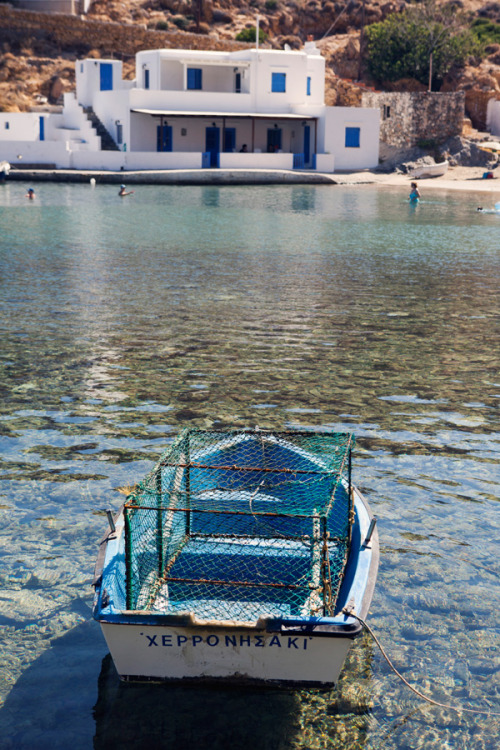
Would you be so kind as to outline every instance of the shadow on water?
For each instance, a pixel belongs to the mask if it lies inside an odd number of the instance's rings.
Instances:
[[[51,646],[30,665],[17,680],[10,692],[0,713],[0,745],[3,750],[86,750],[92,747],[93,731],[91,717],[92,708],[96,701],[96,679],[105,646],[96,622],[86,621],[68,631],[62,637],[51,640]],[[28,650],[30,641],[24,638]]]
[[[112,750],[125,747],[129,750],[145,750],[151,748],[179,748],[196,747],[202,750],[233,747],[239,750],[253,750],[258,747],[264,750],[278,750],[294,746],[300,727],[300,703],[299,694],[291,691],[209,685],[184,685],[148,683],[123,683],[119,679],[109,654],[103,660],[99,681],[98,700],[94,710],[96,728],[94,750]]]
[[[52,640],[50,647],[24,671],[13,687],[0,714],[1,750],[175,750],[196,747],[200,750],[224,750],[231,747],[240,750],[293,750],[306,747],[319,734],[328,739],[328,748],[362,748],[366,737],[369,709],[362,698],[364,679],[350,686],[348,674],[365,670],[371,660],[371,648],[355,648],[338,690],[317,691],[207,684],[122,683],[108,654],[102,658],[106,648],[97,624],[88,620],[73,628],[60,638]],[[346,728],[351,735],[352,743],[345,744]]]
[[[283,689],[267,687],[192,683],[187,684],[125,683],[120,681],[109,653],[103,660],[98,683],[98,701],[94,708],[95,725],[94,750],[151,750],[181,750],[195,747],[201,750],[256,750],[302,750],[309,747],[327,747],[333,750],[359,750],[365,745],[371,712],[369,693],[373,650],[370,642],[365,637],[350,652],[337,689]]]

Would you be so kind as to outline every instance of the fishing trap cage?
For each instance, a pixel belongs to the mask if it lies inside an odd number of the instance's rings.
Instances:
[[[182,432],[143,481],[138,484],[124,505],[125,529],[126,609],[169,614],[192,613],[205,620],[256,621],[260,616],[287,617],[333,616],[347,557],[354,514],[351,484],[351,453],[355,438],[349,433],[334,433],[250,431],[221,432],[192,429]]]

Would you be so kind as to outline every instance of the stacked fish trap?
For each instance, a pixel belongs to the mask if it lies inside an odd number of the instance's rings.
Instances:
[[[349,547],[353,515],[351,484],[351,452],[355,438],[349,433],[330,433],[249,431],[227,432],[188,430],[181,433],[152,470],[128,497],[124,507],[127,609],[175,615],[191,613],[204,620],[252,622],[262,616],[290,618],[333,615]]]

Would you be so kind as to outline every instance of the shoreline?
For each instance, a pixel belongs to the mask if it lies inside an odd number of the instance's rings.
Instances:
[[[146,184],[161,185],[251,185],[317,184],[344,186],[373,186],[409,188],[412,176],[398,172],[386,173],[371,170],[325,173],[302,171],[274,170],[225,170],[217,169],[118,171],[43,169],[20,169],[12,168],[6,181],[45,182],[64,182],[85,183],[94,178],[97,184],[119,184],[124,182],[129,185]],[[456,190],[485,193],[500,193],[500,178],[486,179],[482,177],[485,171],[485,167],[466,167],[458,166],[449,168],[446,174],[441,176],[416,180],[423,190]]]

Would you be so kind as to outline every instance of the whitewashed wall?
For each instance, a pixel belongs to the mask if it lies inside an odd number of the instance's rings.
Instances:
[[[149,69],[149,78],[150,90],[157,90],[161,88],[161,56],[159,50],[154,50],[152,51],[145,51],[139,52],[136,56],[136,77],[137,87],[144,88],[144,70]]]
[[[335,160],[333,154],[316,154],[316,171],[324,173],[333,173],[335,166]]]
[[[52,141],[73,141],[86,143],[89,148],[100,149],[100,139],[96,134],[90,123],[72,95],[65,94],[65,107],[63,113],[0,113],[0,141],[12,141],[17,142],[26,141],[39,143],[43,151],[44,145]],[[44,118],[44,129],[45,141],[39,141],[40,131],[40,117]]]
[[[202,163],[202,153],[150,153],[131,153],[104,151],[99,153],[91,152],[79,152],[72,155],[72,168],[82,170],[105,170],[124,171],[124,182],[126,182],[126,171],[141,170],[193,169],[201,169]]]
[[[289,170],[293,169],[293,154],[287,153],[276,153],[272,154],[262,153],[220,153],[220,168],[225,169],[266,169]]]
[[[17,0],[16,5],[17,7],[37,12],[51,12],[75,15],[81,12],[87,13],[91,4],[92,0],[84,0],[80,3],[75,0]]]
[[[324,103],[324,91],[325,61],[313,45],[308,47],[308,51],[281,51],[277,50],[253,49],[231,53],[231,58],[236,62],[240,60],[248,60],[251,65],[248,76],[250,80],[250,90],[252,97],[252,110],[264,112],[291,112],[296,105],[313,106]],[[286,91],[282,93],[272,93],[272,72],[282,72],[286,74]],[[307,76],[311,76],[311,95],[307,96]]]
[[[122,126],[123,130],[122,135],[122,150],[130,150],[131,146],[130,117],[130,104],[129,100],[130,92],[124,89],[119,90],[99,92],[95,94],[93,101],[93,109],[95,113],[114,140],[117,142],[117,126],[119,122]]]
[[[18,141],[34,141],[39,139],[39,119],[40,115],[37,113],[6,113],[0,112],[0,142],[13,140]]]
[[[94,94],[100,91],[100,67],[101,63],[111,64],[113,69],[112,74],[112,79],[113,91],[124,88],[122,78],[122,65],[121,61],[113,60],[104,60],[86,59],[75,62],[76,90],[77,101],[83,106],[88,107],[92,106]]]
[[[142,89],[144,85],[144,68],[149,69],[150,87],[148,91],[152,102],[155,98],[153,94],[167,91],[182,94],[180,98],[173,96],[170,102],[170,108],[246,111],[288,112],[294,105],[313,106],[324,104],[324,90],[325,61],[314,45],[309,43],[307,51],[285,51],[253,49],[229,53],[220,53],[179,50],[157,50],[140,52],[136,57],[136,77],[138,88]],[[200,67],[203,71],[203,89],[199,91],[185,91],[185,67]],[[272,72],[282,72],[286,74],[286,91],[282,93],[272,92]],[[240,62],[242,81],[242,93],[234,93],[234,68],[238,67]],[[307,95],[307,77],[311,77],[311,96]]]
[[[0,143],[0,159],[4,159],[10,162],[14,166],[26,164],[54,165],[58,168],[69,168],[70,164],[70,152],[67,147],[67,144],[61,141],[46,141],[42,142],[38,141],[4,141]]]
[[[378,109],[333,107],[325,107],[324,130],[322,125],[321,139],[324,153],[334,154],[335,170],[351,170],[373,168],[378,165],[379,157],[379,139],[380,113]],[[345,147],[345,133],[346,127],[360,127],[360,148]]]
[[[160,74],[160,89],[168,89],[172,91],[182,91],[184,87],[184,68],[182,64],[179,60],[165,59],[161,59]]]
[[[250,94],[239,94],[223,92],[191,91],[165,91],[137,89],[131,89],[130,94],[130,108],[145,108],[172,111],[182,111],[247,112],[255,111],[252,107],[252,100]]]

